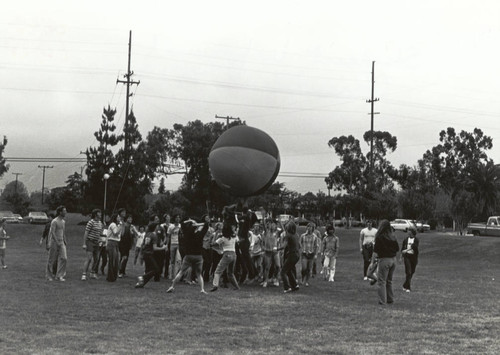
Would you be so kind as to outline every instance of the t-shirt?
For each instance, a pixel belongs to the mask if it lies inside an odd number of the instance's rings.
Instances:
[[[371,230],[367,228],[365,228],[361,230],[360,235],[363,236],[363,245],[368,245],[373,244],[375,240],[375,236],[377,232],[377,229],[373,228],[371,228]]]
[[[103,223],[99,220],[92,219],[87,223],[85,231],[87,234],[87,239],[93,241],[97,242],[100,240],[103,228]]]
[[[260,234],[256,234],[250,231],[250,254],[253,256],[257,256],[262,254],[263,253],[262,246],[262,238]]]
[[[167,233],[170,237],[170,244],[173,245],[178,245],[179,243],[179,236],[180,224],[171,224],[168,229]]]
[[[6,249],[6,239],[0,239],[0,249]],[[0,226],[0,237],[6,238],[6,233],[2,226],[1,228]]]
[[[284,255],[286,256],[290,254],[295,254],[293,253],[299,254],[300,250],[300,238],[298,234],[286,234],[284,238],[287,244],[284,251]]]
[[[150,255],[152,255],[154,250],[153,247],[157,242],[158,237],[156,233],[154,232],[149,232],[145,234],[144,241],[143,250],[143,254]]]
[[[128,249],[132,246],[133,240],[133,238],[131,230],[131,225],[129,224],[124,224],[124,230],[122,235],[120,239],[120,245],[121,245]]]
[[[117,241],[119,242],[121,238],[121,234],[120,236],[121,231],[118,225],[114,222],[112,222],[109,226],[108,230],[107,231],[107,239],[110,240]]]
[[[138,235],[136,243],[136,247],[140,248],[141,247],[142,247],[144,241],[145,233],[146,232],[141,232],[139,233],[138,234]]]
[[[234,237],[229,239],[223,236],[219,238],[216,241],[217,244],[221,245],[224,252],[229,251],[235,252],[235,247],[236,239],[238,239]]]

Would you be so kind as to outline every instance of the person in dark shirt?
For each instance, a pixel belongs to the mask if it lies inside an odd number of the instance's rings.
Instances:
[[[124,230],[119,243],[120,261],[120,267],[118,277],[121,278],[125,275],[126,268],[129,256],[133,243],[134,239],[134,235],[133,230],[135,229],[132,224],[133,219],[131,215],[128,215],[125,220],[124,226]]]
[[[403,285],[403,289],[406,293],[411,291],[411,281],[413,276],[415,272],[418,261],[419,247],[419,240],[416,236],[417,231],[414,229],[410,229],[408,232],[408,235],[404,240],[402,244],[401,252],[403,256],[405,268],[405,273],[406,277],[405,281]]]
[[[279,249],[284,249],[284,260],[281,271],[281,275],[284,289],[284,294],[292,291],[298,291],[299,287],[297,283],[294,271],[297,263],[300,259],[300,238],[296,232],[296,226],[293,221],[289,221],[285,226],[285,230],[286,234],[284,238],[284,245]]]
[[[158,239],[157,232],[156,234],[157,224],[155,223],[150,223],[147,228],[146,234],[144,238],[144,243],[142,247],[143,256],[145,264],[145,272],[143,276],[139,276],[135,288],[142,288],[161,270],[161,266],[157,262],[154,256],[154,251],[165,251],[167,247],[166,245],[160,246],[157,245]]]
[[[204,281],[202,275],[201,275],[203,263],[202,251],[203,245],[203,239],[208,230],[210,219],[208,215],[204,219],[203,227],[199,229],[200,225],[195,222],[194,220],[190,219],[182,223],[183,246],[185,254],[183,258],[182,265],[180,270],[172,281],[172,286],[166,291],[169,293],[173,292],[175,285],[182,277],[190,267],[195,277],[198,281],[201,288],[201,293],[207,293],[204,289]]]
[[[383,305],[388,304],[392,304],[394,301],[394,296],[392,286],[392,280],[396,265],[396,256],[399,250],[399,246],[388,220],[381,220],[375,239],[374,251],[372,258],[373,262],[377,257],[379,260],[377,276],[379,304]]]

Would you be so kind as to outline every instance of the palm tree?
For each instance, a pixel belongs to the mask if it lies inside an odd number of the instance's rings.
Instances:
[[[478,210],[482,217],[486,217],[498,211],[500,192],[500,166],[495,164],[491,161],[484,163],[479,163],[469,170],[464,181],[466,190],[473,193],[479,208]]]

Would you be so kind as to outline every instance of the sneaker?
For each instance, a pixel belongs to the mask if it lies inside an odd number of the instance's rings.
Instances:
[[[118,277],[119,278],[123,278],[123,274],[119,274]]]
[[[3,269],[7,269],[7,265],[3,265],[2,269],[3,267]]]
[[[304,286],[309,287],[309,283],[306,282],[304,285]]]
[[[267,282],[263,282],[262,285],[262,287],[266,288],[267,286]]]
[[[293,291],[291,290],[293,289],[289,288],[285,290],[284,289],[284,293],[289,293]]]
[[[86,274],[82,274],[81,279],[81,281],[86,281],[87,279],[87,278]]]
[[[91,279],[97,279],[95,280],[99,279],[99,278],[96,273],[91,273],[90,276]]]
[[[207,293],[204,289],[199,292],[203,294],[207,294]]]
[[[144,287],[144,283],[140,281],[139,281],[135,284],[135,288],[142,288]]]
[[[405,289],[406,294],[407,293],[410,293],[412,291],[409,289]]]
[[[299,285],[296,286],[296,287],[291,290],[294,291],[294,292],[299,290]]]
[[[168,288],[166,292],[168,293],[172,293],[174,291],[174,287],[172,286]]]
[[[60,282],[64,282],[67,280],[62,277],[58,277],[60,278],[56,278],[55,280]]]
[[[332,279],[329,279],[329,282],[334,282],[334,281],[333,277]]]
[[[214,292],[218,290],[218,287],[217,286],[213,286],[211,290],[210,291],[210,292]]]
[[[277,280],[275,280],[273,284],[274,284],[274,286],[278,287],[279,285],[279,281]]]
[[[377,284],[377,280],[373,279],[371,280],[370,281],[370,285],[375,285],[376,282]]]
[[[51,277],[49,277],[45,280],[49,282],[51,282],[55,280]]]
[[[368,277],[365,276],[363,280],[366,281],[368,281]]]

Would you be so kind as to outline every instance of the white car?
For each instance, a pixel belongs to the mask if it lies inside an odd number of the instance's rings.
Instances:
[[[394,219],[396,220],[390,222],[391,227],[396,231],[401,231],[406,232],[410,229],[414,229],[417,230],[417,228],[415,224],[412,220],[404,219]]]
[[[417,230],[421,233],[428,231],[430,231],[430,225],[423,222],[415,222],[415,224],[417,228]]]

